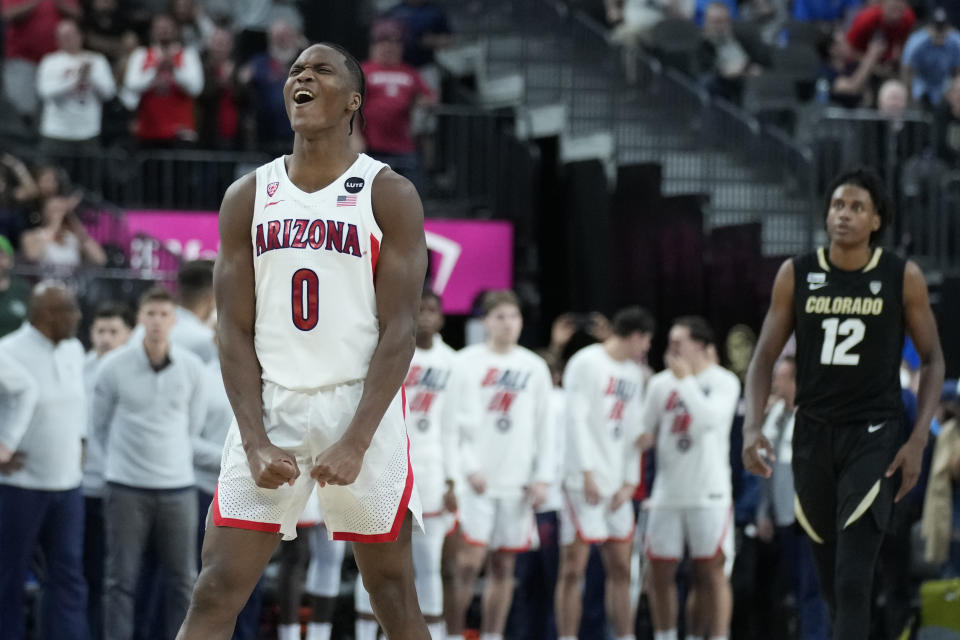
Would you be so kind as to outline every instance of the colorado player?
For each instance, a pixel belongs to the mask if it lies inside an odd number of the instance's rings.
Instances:
[[[796,332],[797,398],[792,461],[796,493],[795,514],[812,541],[821,585],[832,615],[834,639],[855,640],[868,638],[874,568],[894,501],[902,498],[917,482],[930,423],[938,403],[944,375],[944,361],[923,275],[917,265],[873,245],[892,218],[892,205],[878,176],[867,170],[853,170],[838,177],[827,192],[825,219],[830,246],[783,262],[774,284],[771,302],[747,376],[743,460],[748,471],[770,477],[774,452],[761,431],[764,405],[770,391],[772,366],[791,333]],[[916,421],[906,444],[900,426],[902,411],[899,369],[906,328],[922,361]],[[899,469],[903,473],[895,499],[893,475]]]
[[[518,299],[512,291],[494,291],[486,294],[483,304],[487,342],[468,347],[458,353],[454,365],[451,398],[455,400],[461,442],[460,455],[466,485],[460,493],[460,531],[466,543],[460,554],[457,622],[462,625],[473,594],[473,582],[483,566],[489,548],[493,551],[488,562],[482,614],[481,637],[486,640],[502,637],[513,594],[515,555],[526,550],[537,540],[534,511],[545,501],[548,486],[555,474],[550,416],[551,377],[546,363],[537,355],[518,345],[522,322]],[[459,634],[463,629],[448,629],[448,634]]]
[[[621,640],[633,637],[632,606],[630,600],[630,567],[634,520],[631,498],[639,482],[640,452],[635,442],[640,433],[641,404],[644,373],[639,364],[648,352],[654,327],[653,318],[645,310],[635,307],[622,310],[613,318],[613,335],[602,343],[586,347],[572,356],[564,375],[568,434],[570,439],[567,474],[564,481],[565,505],[561,512],[561,541],[563,545],[556,594],[558,636],[563,640],[575,638],[580,627],[582,586],[591,544],[600,544],[605,569],[607,616],[615,637]]]
[[[453,478],[457,468],[455,447],[457,443],[448,408],[447,392],[455,351],[442,341],[438,333],[443,324],[441,299],[428,289],[422,294],[416,340],[417,345],[404,386],[408,401],[408,418],[412,465],[420,492],[424,513],[424,530],[413,534],[412,542],[417,594],[433,640],[444,640],[443,607],[443,588],[441,578],[441,554],[446,534],[450,527],[452,514],[446,510],[456,511],[456,499],[453,493]],[[356,640],[375,640],[377,628],[367,593],[358,579],[356,583],[355,603],[357,613]]]
[[[652,573],[651,601],[657,640],[676,640],[677,598],[675,577],[677,564],[684,556],[685,546],[693,560],[698,598],[711,627],[710,638],[714,640],[727,638],[732,611],[732,597],[725,569],[733,559],[732,494],[729,454],[729,435],[739,398],[740,384],[735,375],[714,363],[708,347],[713,344],[713,332],[704,319],[690,315],[676,319],[670,331],[666,361],[668,369],[654,376],[649,383],[644,407],[642,447],[656,442],[656,475],[651,496],[646,545]]]
[[[215,268],[221,362],[226,389],[236,417],[228,435],[202,556],[203,565],[179,639],[229,638],[235,618],[280,540],[294,537],[296,522],[317,481],[325,523],[333,538],[353,541],[355,557],[379,620],[390,638],[427,640],[429,636],[416,598],[410,543],[412,522],[420,520],[420,503],[410,467],[401,386],[413,353],[419,298],[427,267],[422,206],[414,187],[383,164],[351,151],[349,136],[363,100],[366,83],[357,60],[338,45],[321,44],[308,47],[294,60],[282,92],[295,137],[292,155],[279,158],[237,181],[227,190],[220,214],[221,249]]]

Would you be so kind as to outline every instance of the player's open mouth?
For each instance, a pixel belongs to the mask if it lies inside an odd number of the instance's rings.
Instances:
[[[306,89],[299,89],[294,93],[293,98],[294,102],[299,105],[305,104],[309,102],[314,100],[315,96],[312,92]]]

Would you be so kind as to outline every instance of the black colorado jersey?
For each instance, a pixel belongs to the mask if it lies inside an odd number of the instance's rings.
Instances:
[[[904,338],[903,282],[905,263],[900,257],[876,247],[869,262],[861,271],[842,271],[830,264],[826,250],[820,248],[815,252],[794,258],[794,312],[797,349],[797,403],[799,413],[809,419],[833,424],[877,422],[900,417],[902,405],[899,371]]]

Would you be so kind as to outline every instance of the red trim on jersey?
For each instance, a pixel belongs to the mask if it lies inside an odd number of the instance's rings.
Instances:
[[[310,528],[316,526],[321,526],[324,524],[323,520],[311,520],[307,521],[298,521],[296,525],[297,529],[304,528]]]
[[[589,538],[583,533],[582,528],[578,519],[572,502],[566,489],[564,489],[563,492],[567,510],[570,516],[576,531],[576,537],[582,542],[587,545],[603,543],[608,539],[606,538],[597,538],[595,539]]]
[[[488,545],[486,543],[470,538],[463,529],[461,526],[461,535],[465,542],[467,544],[471,546],[484,547],[485,549]]]
[[[453,523],[446,533],[445,532],[445,537],[448,537],[456,533],[460,527],[459,518],[458,514],[455,514],[453,521]]]
[[[731,506],[725,524],[715,551],[712,556],[698,557],[693,557],[694,562],[710,562],[719,558],[723,551],[723,545],[730,527],[733,517],[733,509]]]
[[[412,465],[410,459],[410,442],[407,436],[407,461],[408,465],[406,483],[391,530],[381,534],[364,534],[349,532],[333,532],[333,539],[353,542],[370,543],[392,542],[397,539],[411,498],[414,481]]]
[[[524,547],[507,547],[503,546],[494,548],[497,551],[520,553],[528,551],[532,545],[532,529],[528,532],[527,541]],[[486,543],[470,538],[463,527],[461,527],[461,534],[464,540],[468,545],[486,548],[490,546]]]
[[[279,523],[269,523],[240,519],[226,518],[221,515],[218,500],[218,493],[219,485],[217,485],[213,498],[213,521],[215,526],[235,528],[265,532],[270,533],[279,533],[281,526]]]
[[[370,236],[370,252],[372,269],[372,273],[375,281],[375,274],[380,251],[380,243],[372,233]]]

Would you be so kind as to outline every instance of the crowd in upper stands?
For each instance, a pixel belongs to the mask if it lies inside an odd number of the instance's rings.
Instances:
[[[4,2],[3,104],[0,108],[29,130],[38,130],[42,149],[51,154],[84,152],[105,145],[134,143],[137,148],[253,149],[271,151],[289,148],[292,138],[281,91],[291,62],[308,43],[304,35],[304,17],[294,0],[252,0],[248,2],[189,0],[122,2],[115,0],[41,0],[34,2]],[[351,52],[369,67],[365,148],[361,139],[357,146],[388,155],[409,156],[415,149],[408,133],[410,114],[415,106],[435,101],[439,90],[439,76],[434,67],[433,51],[448,44],[450,29],[444,13],[430,2],[375,2],[376,15],[368,51]]]
[[[960,10],[957,3],[934,0],[685,0],[604,0],[602,11],[614,42],[623,45],[628,56],[639,46],[655,54],[669,50],[668,61],[686,71],[713,94],[751,109],[749,95],[771,93],[792,100],[797,111],[807,104],[853,108],[874,108],[885,117],[901,117],[909,108],[930,114],[935,122],[935,152],[953,167],[960,156],[960,35]],[[677,56],[677,38],[688,41],[687,55]]]

